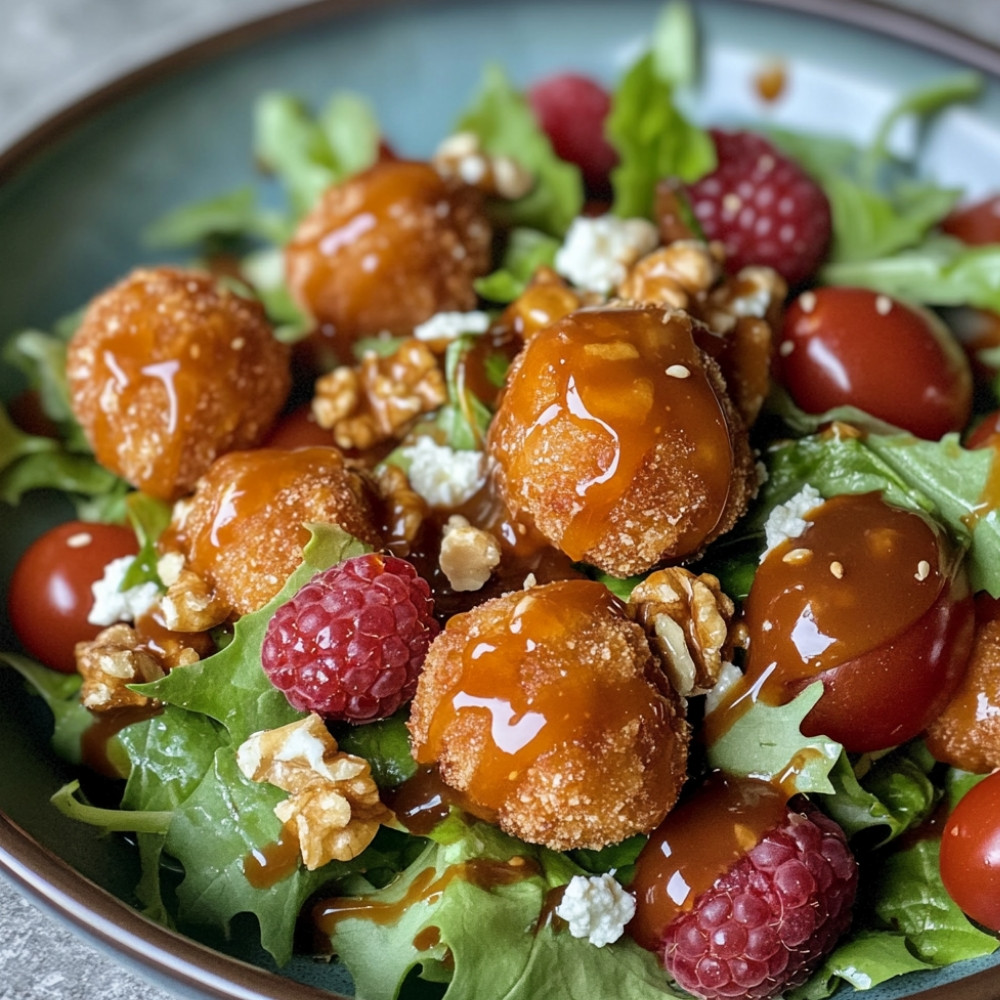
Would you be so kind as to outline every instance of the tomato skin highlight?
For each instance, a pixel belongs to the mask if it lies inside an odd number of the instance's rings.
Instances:
[[[88,623],[87,618],[93,604],[91,585],[102,578],[104,568],[112,559],[138,553],[137,539],[131,529],[118,525],[70,521],[51,529],[33,542],[21,557],[10,579],[8,598],[9,617],[15,633],[28,654],[50,668],[65,673],[76,672],[75,648],[76,642],[94,639],[102,627]]]
[[[942,836],[940,851],[940,873],[945,887],[952,899],[969,917],[993,931],[1000,931],[1000,772],[994,772],[969,790],[959,802],[947,820]]]
[[[961,206],[952,210],[942,223],[941,227],[944,232],[971,246],[981,246],[1000,242],[1000,194]]]
[[[961,430],[968,423],[972,407],[973,381],[968,359],[948,330],[933,316],[869,289],[831,286],[808,291],[799,296],[786,310],[778,353],[777,375],[800,408],[815,415],[840,406],[851,405],[924,439],[937,440],[948,432]]]

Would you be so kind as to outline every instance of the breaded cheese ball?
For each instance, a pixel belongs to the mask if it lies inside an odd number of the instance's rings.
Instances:
[[[275,339],[261,304],[238,295],[211,274],[163,267],[136,270],[90,303],[68,347],[66,368],[73,410],[99,462],[142,491],[160,499],[173,500],[189,492],[219,454],[259,444],[285,402],[290,386],[289,349]]]
[[[756,473],[745,425],[729,397],[717,364],[694,342],[695,321],[686,313],[657,306],[615,304],[575,311],[539,331],[515,359],[487,440],[499,492],[513,514],[531,521],[551,543],[573,559],[588,562],[619,578],[647,571],[661,563],[687,560],[734,525],[756,488]]]
[[[489,270],[492,233],[478,190],[456,179],[443,177],[427,163],[387,159],[327,190],[313,210],[305,216],[285,251],[286,277],[295,300],[309,313],[343,356],[356,338],[386,331],[399,336],[411,334],[415,326],[441,311],[467,311],[475,306],[477,299],[472,280]]]
[[[655,828],[675,802],[685,777],[689,732],[679,698],[667,684],[642,628],[627,618],[623,605],[601,584],[587,579],[548,583],[495,598],[451,618],[430,646],[412,705],[409,726],[414,757],[422,765],[436,764],[443,781],[464,795],[478,815],[487,815],[511,835],[558,850],[598,848]]]
[[[160,554],[181,553],[185,567],[210,586],[212,599],[240,616],[259,609],[279,592],[289,575],[302,562],[302,550],[311,535],[305,525],[312,522],[336,524],[352,535],[376,548],[382,545],[362,478],[346,466],[342,453],[335,447],[314,446],[292,450],[272,449],[232,452],[218,459],[198,483],[193,496],[175,505],[173,520],[159,541]]]

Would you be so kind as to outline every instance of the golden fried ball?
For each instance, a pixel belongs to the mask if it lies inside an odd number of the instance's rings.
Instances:
[[[264,449],[229,453],[216,461],[198,483],[193,496],[176,505],[172,522],[159,542],[160,552],[180,552],[187,567],[212,587],[214,598],[240,615],[259,609],[278,593],[293,570],[301,563],[303,547],[311,537],[305,525],[312,522],[335,524],[375,548],[381,545],[363,480],[346,466],[342,453],[334,446],[316,446],[292,450]]]
[[[91,302],[67,349],[67,373],[73,410],[99,462],[145,493],[170,501],[190,491],[198,478],[220,454],[254,446],[263,438],[286,400],[291,382],[288,349],[276,340],[260,304],[242,297],[207,273],[162,267],[135,271]]]
[[[527,519],[570,558],[590,563],[620,578],[644,572],[665,561],[679,562],[694,556],[707,544],[733,526],[756,488],[756,475],[746,427],[729,398],[717,364],[694,342],[695,321],[686,313],[656,306],[614,305],[576,310],[537,332],[514,361],[488,437],[488,451],[494,462],[498,490],[513,514]]]
[[[989,620],[978,627],[971,657],[966,673],[955,695],[938,718],[929,728],[925,737],[928,748],[935,759],[972,773],[987,774],[1000,766],[1000,620]]]
[[[503,830],[522,839],[558,850],[601,847],[656,827],[675,802],[685,776],[689,732],[678,697],[665,682],[641,627],[627,619],[623,605],[600,584],[587,579],[549,583],[495,598],[451,619],[430,647],[411,708],[409,724],[413,753],[419,764],[436,764],[444,782],[465,795],[477,814],[490,816]]]
[[[477,302],[472,280],[489,270],[492,233],[479,191],[455,179],[441,177],[428,163],[386,160],[327,190],[313,210],[303,219],[285,251],[286,273],[291,292],[342,354],[357,337],[386,332],[404,336],[437,312],[471,310]]]

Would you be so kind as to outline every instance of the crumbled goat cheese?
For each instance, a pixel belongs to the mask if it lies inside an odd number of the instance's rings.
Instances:
[[[718,677],[715,684],[708,692],[705,697],[704,710],[706,715],[716,710],[725,700],[727,694],[742,677],[743,673],[737,666],[730,662],[724,660]]]
[[[760,558],[762,562],[767,554],[787,539],[796,538],[802,535],[810,523],[805,516],[823,502],[823,496],[813,487],[807,483],[799,492],[787,501],[774,507],[765,524],[766,547]]]
[[[490,315],[481,311],[459,312],[438,312],[414,328],[414,338],[426,342],[453,340],[465,333],[478,334],[486,332],[490,323]]]
[[[634,915],[636,907],[635,899],[608,873],[598,876],[574,876],[566,887],[561,901],[555,910],[556,915],[568,922],[570,934],[577,938],[588,938],[591,944],[601,947],[614,942],[620,938],[626,925]]]
[[[642,256],[655,248],[659,241],[657,228],[646,219],[621,219],[608,215],[594,218],[578,217],[572,223],[563,244],[557,252],[555,260],[555,270],[579,288],[607,295],[625,279],[628,268]]]
[[[121,621],[132,621],[145,612],[157,601],[160,593],[159,587],[154,582],[146,582],[125,590],[119,589],[134,560],[133,556],[125,556],[113,560],[105,566],[102,579],[93,583],[91,588],[94,598],[94,604],[88,616],[88,622],[93,625],[108,626]]]
[[[411,487],[432,507],[447,509],[457,507],[473,496],[484,485],[486,476],[485,457],[481,451],[457,451],[445,445],[439,445],[427,437],[420,437],[416,444],[401,449],[401,454],[410,464],[408,476]]]

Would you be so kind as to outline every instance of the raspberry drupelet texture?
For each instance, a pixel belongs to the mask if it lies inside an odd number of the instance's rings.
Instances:
[[[822,188],[793,161],[777,150],[769,141],[753,132],[710,130],[718,158],[716,169],[688,187],[692,209],[707,239],[721,241],[726,249],[726,268],[735,273],[745,266],[760,265],[772,267],[793,287],[803,284],[816,272],[828,249],[832,230],[830,206]]]
[[[810,805],[802,812],[789,811],[787,819],[769,832],[696,900],[694,907],[671,922],[664,932],[660,955],[666,969],[684,989],[705,1000],[728,997],[755,1000],[774,997],[805,980],[849,926],[858,880],[857,866],[839,826]]]
[[[429,586],[406,560],[377,554],[357,556],[317,574],[273,614],[262,647],[262,665],[269,678],[296,709],[316,712],[324,718],[359,723],[387,717],[412,698],[429,644],[440,629],[434,618]]]

